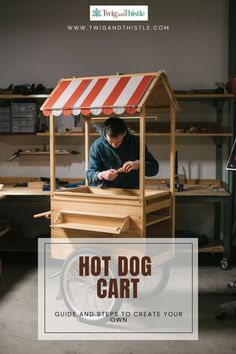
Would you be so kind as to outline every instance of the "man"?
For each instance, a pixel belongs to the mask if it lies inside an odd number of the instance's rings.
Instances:
[[[123,120],[119,118],[110,118],[105,121],[101,137],[96,140],[92,145],[90,149],[89,166],[86,175],[90,183],[96,185],[101,185],[105,188],[121,188],[134,189],[139,188],[139,168],[140,164],[139,159],[139,138],[129,133],[129,132]],[[145,156],[145,176],[153,176],[157,174],[160,166],[146,147]],[[123,173],[117,173],[116,170],[123,167]]]

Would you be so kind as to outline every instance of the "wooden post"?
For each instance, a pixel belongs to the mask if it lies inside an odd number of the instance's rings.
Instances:
[[[85,185],[88,186],[89,184],[88,179],[86,177],[86,171],[88,170],[89,158],[90,136],[90,120],[87,118],[85,118]]]
[[[55,122],[53,114],[51,114],[50,117],[50,191],[52,196],[56,188],[55,173]]]
[[[140,119],[140,157],[139,182],[139,198],[142,204],[142,216],[141,225],[142,233],[142,237],[146,238],[146,213],[145,192],[145,108],[144,106],[141,110]]]
[[[175,143],[176,137],[175,139],[176,127],[176,111],[172,102],[170,105],[170,191],[172,195],[172,204],[171,208],[172,220],[172,237],[176,236],[175,235]]]
[[[139,190],[140,200],[144,201],[145,197],[145,107],[143,107],[141,111],[140,120],[140,160],[139,179]]]

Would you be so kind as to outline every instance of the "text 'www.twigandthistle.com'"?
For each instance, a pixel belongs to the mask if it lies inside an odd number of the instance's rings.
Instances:
[[[67,31],[168,31],[170,30],[170,26],[168,25],[67,25],[66,27]]]

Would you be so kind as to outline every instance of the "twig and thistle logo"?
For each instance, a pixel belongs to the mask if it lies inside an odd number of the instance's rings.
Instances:
[[[121,6],[117,5],[109,6],[95,5],[91,5],[90,8],[90,21],[148,21],[148,6],[146,5],[136,5],[138,6],[130,5]]]
[[[100,17],[101,15],[101,10],[100,10],[97,8],[95,8],[92,12],[92,16],[95,17]]]

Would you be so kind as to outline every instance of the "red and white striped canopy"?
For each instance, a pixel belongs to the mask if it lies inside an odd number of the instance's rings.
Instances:
[[[140,111],[139,103],[151,84],[155,75],[153,73],[149,74],[125,75],[119,76],[84,78],[62,79],[41,108],[45,116],[49,116],[52,112],[54,116],[58,116],[62,114],[67,115],[71,114],[76,115],[80,114],[87,116],[91,114],[96,116],[101,114],[106,115],[116,114],[120,115],[124,113],[133,114]]]

